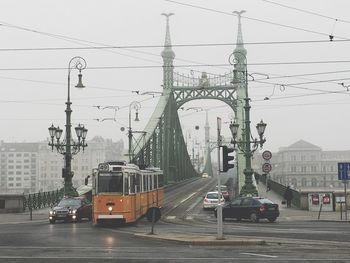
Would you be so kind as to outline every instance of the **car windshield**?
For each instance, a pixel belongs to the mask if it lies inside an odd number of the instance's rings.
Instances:
[[[77,199],[64,199],[60,201],[58,205],[60,207],[65,207],[76,206],[80,206],[81,204],[81,200]]]
[[[123,177],[121,172],[117,173],[100,173],[98,179],[98,191],[99,193],[104,192],[123,193]]]
[[[208,193],[207,195],[207,199],[218,199],[218,193]]]

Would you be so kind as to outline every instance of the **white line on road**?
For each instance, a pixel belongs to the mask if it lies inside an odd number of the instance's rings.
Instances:
[[[182,203],[186,201],[191,198],[191,197],[197,193],[198,192],[195,192],[193,193],[186,198],[181,201],[180,203]]]
[[[245,255],[249,255],[263,257],[272,258],[276,258],[277,256],[262,254],[248,253],[239,253]]]

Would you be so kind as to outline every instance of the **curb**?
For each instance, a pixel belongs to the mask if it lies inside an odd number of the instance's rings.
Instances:
[[[134,236],[143,238],[147,239],[164,240],[177,242],[185,244],[194,245],[198,245],[196,246],[203,245],[201,246],[212,245],[220,246],[235,245],[239,246],[242,245],[266,245],[266,241],[261,239],[244,239],[238,238],[236,239],[228,238],[220,240],[217,239],[213,236],[200,236],[178,235],[168,235],[170,234],[164,235],[152,234],[148,233],[148,234],[135,233]]]

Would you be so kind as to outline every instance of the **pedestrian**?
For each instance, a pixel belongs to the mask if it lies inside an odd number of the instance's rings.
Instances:
[[[287,203],[287,207],[291,207],[291,202],[293,198],[293,193],[291,189],[290,190],[290,186],[287,186],[287,187],[284,194],[284,199],[285,199]]]
[[[270,191],[271,189],[271,184],[269,180],[266,185],[266,192]]]

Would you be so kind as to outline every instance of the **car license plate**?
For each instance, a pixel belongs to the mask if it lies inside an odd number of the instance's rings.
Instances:
[[[59,214],[58,213],[57,217],[63,218],[67,216],[64,214]]]
[[[276,209],[274,207],[270,207],[268,210],[272,211]]]

